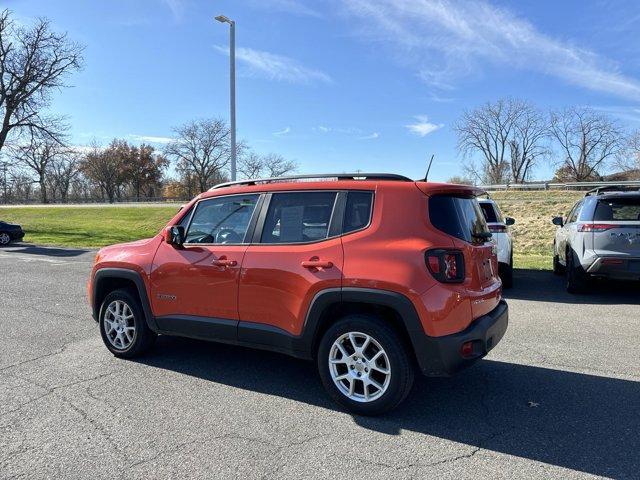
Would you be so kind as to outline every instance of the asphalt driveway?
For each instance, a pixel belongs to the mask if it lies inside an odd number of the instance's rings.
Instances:
[[[502,342],[478,365],[451,379],[418,379],[408,401],[392,414],[378,418],[355,417],[338,410],[325,395],[312,364],[272,353],[162,336],[151,354],[137,361],[116,360],[103,346],[85,300],[85,287],[94,252],[18,245],[0,251],[0,478],[380,478],[638,478],[640,441],[640,290],[638,285],[607,285],[590,295],[572,297],[564,292],[562,281],[548,272],[516,271],[514,289],[507,293],[511,311],[510,326]]]

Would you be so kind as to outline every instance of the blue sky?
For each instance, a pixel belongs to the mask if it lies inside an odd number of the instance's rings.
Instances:
[[[436,154],[431,178],[441,181],[461,172],[452,125],[464,110],[506,95],[527,99],[546,109],[585,104],[614,115],[629,129],[640,128],[640,3],[634,0],[508,2],[504,1],[352,0],[135,0],[4,0],[19,22],[28,23],[37,16],[49,17],[55,29],[68,31],[70,38],[86,45],[84,70],[69,79],[73,87],[56,94],[53,109],[70,117],[74,143],[107,142],[114,137],[150,142],[159,148],[172,136],[171,128],[196,117],[228,117],[228,28],[212,19],[220,12],[237,21],[238,73],[238,135],[260,153],[277,152],[298,162],[302,173],[357,170],[398,172],[416,178],[424,175],[428,156]],[[543,165],[534,172],[537,178],[550,177],[553,168]]]

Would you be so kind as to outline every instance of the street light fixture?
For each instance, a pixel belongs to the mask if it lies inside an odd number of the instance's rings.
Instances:
[[[230,56],[230,106],[231,140],[231,181],[236,181],[236,122],[235,89],[235,21],[234,21],[223,15],[219,15],[214,18],[219,22],[229,24],[230,28]]]

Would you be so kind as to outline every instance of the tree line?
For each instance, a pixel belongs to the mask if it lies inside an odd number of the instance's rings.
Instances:
[[[83,66],[83,46],[69,40],[66,35],[53,32],[47,19],[39,19],[32,27],[13,22],[9,10],[3,10],[0,14],[0,191],[4,203],[38,200],[43,203],[78,201],[115,201],[165,198],[188,199],[218,183],[228,180],[230,156],[230,131],[226,121],[216,118],[194,120],[173,128],[174,138],[160,151],[148,144],[135,145],[124,139],[115,139],[107,146],[93,144],[80,147],[70,145],[66,118],[46,114],[54,92],[67,86],[66,79]],[[296,170],[297,164],[276,154],[261,155],[253,151],[245,141],[238,144],[238,173],[243,177],[280,176]]]
[[[512,98],[503,98],[465,112],[454,127],[457,137],[457,146],[464,159],[464,176],[451,178],[457,182],[490,184],[525,183],[531,179],[536,167],[545,161],[555,167],[554,181],[575,182],[601,180],[605,173],[615,169],[622,179],[640,179],[640,129],[629,133],[611,116],[586,106],[577,106],[546,112],[528,101]]]

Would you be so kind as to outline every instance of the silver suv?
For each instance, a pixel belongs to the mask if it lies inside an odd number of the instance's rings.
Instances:
[[[559,227],[555,232],[553,265],[554,273],[559,274],[566,273],[567,291],[571,293],[578,293],[586,290],[589,278],[598,277],[620,280],[640,280],[640,190],[624,192],[622,187],[604,187],[588,192],[583,199],[576,203],[565,219],[558,217],[553,218],[553,223]]]

